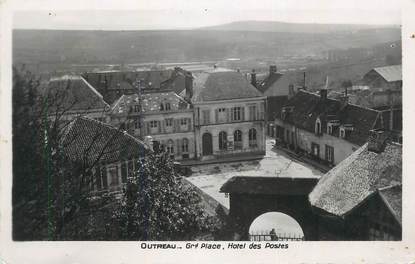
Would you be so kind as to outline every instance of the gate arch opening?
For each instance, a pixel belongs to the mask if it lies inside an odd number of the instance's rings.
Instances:
[[[270,241],[274,240],[283,241],[300,241],[304,240],[304,233],[303,229],[299,223],[291,216],[287,214],[280,212],[268,212],[260,215],[253,220],[249,228],[249,239],[252,241]]]

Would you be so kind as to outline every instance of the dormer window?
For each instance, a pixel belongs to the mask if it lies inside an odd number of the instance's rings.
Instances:
[[[166,112],[167,111],[171,110],[170,103],[166,103],[165,108]]]
[[[140,108],[139,105],[135,105],[134,108],[134,112],[140,112]]]
[[[333,133],[333,126],[330,124],[328,124],[327,127],[327,134],[332,135]]]
[[[315,127],[315,134],[320,135],[321,133],[321,121],[318,117],[316,120]]]
[[[160,111],[163,111],[164,110],[164,106],[162,102],[160,105]]]
[[[346,137],[346,133],[344,128],[340,128],[340,138],[345,138]]]

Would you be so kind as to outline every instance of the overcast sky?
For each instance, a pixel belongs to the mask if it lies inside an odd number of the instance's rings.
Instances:
[[[248,20],[267,20],[289,22],[311,23],[400,24],[400,2],[388,0],[247,0],[153,0],[149,1],[137,0],[94,0],[86,2],[85,0],[74,0],[63,2],[55,0],[33,0],[29,1],[17,0],[13,3],[15,11],[13,22],[14,28],[70,29],[107,29],[111,30],[134,29],[171,29],[194,28],[221,24],[235,21]]]

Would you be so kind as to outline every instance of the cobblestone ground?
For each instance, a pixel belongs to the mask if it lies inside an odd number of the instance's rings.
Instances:
[[[187,179],[227,208],[229,208],[229,200],[223,193],[219,193],[220,187],[228,180],[234,176],[256,176],[279,177],[303,177],[317,178],[321,177],[323,173],[307,164],[293,159],[281,150],[277,150],[273,148],[273,139],[267,139],[266,144],[266,156],[261,160],[214,164],[192,166],[192,176]]]

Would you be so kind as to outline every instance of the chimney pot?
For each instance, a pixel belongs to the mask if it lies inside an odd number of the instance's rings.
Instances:
[[[251,84],[255,87],[257,87],[256,74],[255,69],[253,69],[251,73]]]
[[[386,131],[382,130],[370,130],[369,134],[368,145],[368,150],[374,152],[379,153],[383,152],[388,138],[388,134]]]
[[[269,74],[272,74],[277,73],[277,66],[275,65],[270,65],[269,70]]]

